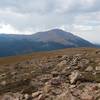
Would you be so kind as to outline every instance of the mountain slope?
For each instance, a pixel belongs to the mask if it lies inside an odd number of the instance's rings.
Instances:
[[[94,45],[89,42],[77,36],[72,34],[73,33],[63,31],[63,30],[58,29],[54,29],[49,31],[44,32],[40,32],[36,34],[33,35],[34,40],[43,42],[47,43],[48,42],[54,42],[62,44],[68,47],[81,47],[84,46],[82,47],[86,46],[84,47],[88,46],[92,46]]]
[[[94,45],[87,41],[81,38],[76,36],[71,33],[63,31],[63,30],[58,29],[54,29],[52,30],[43,32],[39,32],[35,34],[31,35],[14,35],[8,34],[10,35],[1,34],[0,37],[0,56],[8,56],[21,54],[30,53],[34,51],[47,51],[59,49],[73,47],[93,47]]]

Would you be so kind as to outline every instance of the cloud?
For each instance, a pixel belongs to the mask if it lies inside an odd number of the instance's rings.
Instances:
[[[28,33],[26,34],[33,33],[38,31],[42,31],[57,27],[57,28],[61,28],[66,30],[67,31],[71,31],[71,32],[80,34],[81,37],[83,33],[84,35],[84,38],[97,42],[99,41],[97,40],[92,38],[92,35],[96,37],[100,37],[99,33],[100,33],[99,25],[100,27],[100,8],[99,3],[100,5],[100,0],[0,0],[0,25],[4,27],[0,27],[0,32],[3,32],[3,29],[4,30],[8,30],[6,29],[9,25],[9,31],[4,31],[4,32],[13,33],[18,33],[23,34]],[[100,44],[100,41],[99,42]]]

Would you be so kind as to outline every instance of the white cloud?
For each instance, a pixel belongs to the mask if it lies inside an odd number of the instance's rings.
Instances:
[[[23,34],[23,32],[19,31],[10,25],[9,24],[5,25],[1,24],[0,27],[0,33],[9,34]],[[24,31],[24,34],[32,34],[28,31]]]
[[[100,23],[100,0],[0,0],[0,25],[3,27],[0,27],[0,33],[11,33],[16,34],[14,33],[24,34],[28,34],[33,33],[39,31],[51,29],[56,27],[65,29],[67,31],[71,31],[71,32],[79,34],[79,35],[84,37],[87,39],[97,42],[100,40],[96,39],[93,39],[93,37],[100,37],[100,27],[99,29]]]

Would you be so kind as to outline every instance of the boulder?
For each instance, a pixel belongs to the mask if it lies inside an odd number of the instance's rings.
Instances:
[[[89,72],[93,71],[93,67],[91,66],[89,66],[84,70]]]
[[[77,98],[73,96],[69,91],[66,91],[64,92],[60,95],[57,96],[55,100],[77,100],[79,99],[75,99]]]
[[[43,87],[43,89],[44,93],[48,93],[51,89],[51,86],[49,82],[48,82],[44,84],[46,85]]]
[[[52,77],[57,77],[59,74],[60,73],[56,71],[53,71],[52,73],[51,71]]]
[[[95,69],[96,71],[100,71],[100,66],[96,66]]]
[[[78,63],[78,58],[76,57],[72,59],[70,63],[70,66],[76,66]]]
[[[57,66],[62,67],[68,63],[66,62],[68,61],[65,60],[61,61],[61,62],[57,64]]]
[[[63,91],[59,88],[56,88],[52,90],[51,93],[56,96],[61,94],[62,92]]]
[[[0,99],[3,100],[17,100],[15,98],[8,94],[7,94],[3,95],[4,96]]]
[[[88,94],[87,92],[83,92],[80,97],[81,99],[82,100],[94,100],[94,99],[93,95]]]
[[[76,83],[76,81],[80,78],[81,74],[80,75],[79,71],[75,70],[76,71],[73,71],[69,77],[70,83],[72,84]]]
[[[95,82],[99,83],[100,81],[100,72],[97,73],[97,72],[92,73],[94,72],[81,72],[81,74],[80,81],[85,82]]]
[[[80,66],[80,68],[84,69],[88,66],[90,61],[87,59],[82,59],[78,62],[78,66]]]
[[[64,55],[59,59],[62,60],[68,60],[69,56],[68,58],[68,55]]]
[[[32,92],[32,97],[35,98],[39,96],[42,92],[43,91],[38,91],[33,93]]]
[[[53,85],[57,86],[61,84],[61,79],[58,77],[56,78],[51,79],[51,85]]]
[[[24,94],[24,99],[27,100],[28,100],[29,96],[28,94]]]
[[[6,86],[7,82],[4,80],[5,81],[1,81],[0,85],[5,86]]]
[[[45,100],[45,96],[42,94],[39,95],[37,100]]]
[[[100,50],[96,50],[96,54],[100,54]]]
[[[4,95],[2,96],[4,97],[0,98],[0,100],[23,100],[22,98],[23,98],[23,95],[19,93],[8,93]],[[24,100],[27,100],[26,97]]]

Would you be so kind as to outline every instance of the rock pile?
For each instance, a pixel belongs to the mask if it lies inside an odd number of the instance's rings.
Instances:
[[[44,57],[41,59],[33,59],[30,61],[18,63],[17,64],[7,65],[1,66],[0,73],[0,100],[100,100],[100,57],[97,56],[96,58],[93,58],[91,54],[91,56],[85,55],[82,53],[83,54],[67,55],[54,56],[49,58]],[[96,53],[97,54],[98,54],[97,50]]]

